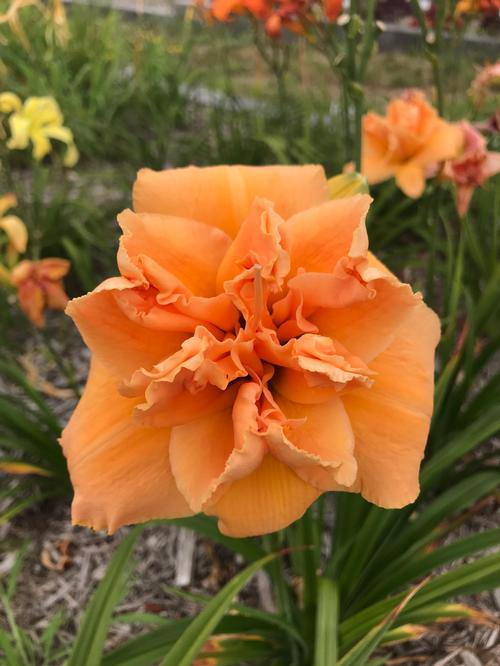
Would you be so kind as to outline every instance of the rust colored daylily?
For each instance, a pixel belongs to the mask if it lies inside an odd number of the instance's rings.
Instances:
[[[369,253],[364,220],[372,198],[364,194],[332,200],[322,167],[312,165],[300,167],[190,167],[159,172],[140,170],[134,189],[134,208],[119,215],[122,234],[118,255],[119,276],[108,279],[89,294],[71,301],[67,308],[93,355],[86,390],[61,438],[75,492],[72,510],[73,522],[113,532],[122,525],[201,512],[218,516],[220,531],[233,536],[257,535],[280,529],[297,519],[323,491],[340,490],[361,493],[366,499],[384,507],[401,507],[415,500],[419,490],[418,475],[432,412],[434,350],[439,337],[439,320],[407,284],[403,284]]]
[[[456,187],[456,204],[459,215],[464,216],[468,209],[474,190],[484,184],[484,182],[494,175],[500,172],[500,152],[488,151],[486,139],[469,123],[464,121],[459,125],[463,133],[463,149],[460,155],[453,160],[446,162],[442,174],[445,179],[454,182]]]
[[[460,129],[440,118],[435,110],[427,101],[424,94],[417,90],[409,90],[400,97],[389,102],[385,117],[369,111],[363,118],[363,141],[362,172],[367,178],[370,184],[378,183],[394,177],[399,188],[408,196],[414,198],[420,197],[424,191],[426,177],[435,167],[437,163],[454,158],[460,150],[462,138]]]
[[[10,278],[13,286],[17,287],[20,307],[29,319],[38,327],[44,327],[44,310],[49,309],[56,309],[63,310],[69,300],[64,290],[62,279],[69,272],[70,264],[68,260],[57,258],[46,258],[38,261],[23,260],[12,270]]]

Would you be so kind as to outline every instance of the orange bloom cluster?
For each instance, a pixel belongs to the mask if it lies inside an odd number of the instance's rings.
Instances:
[[[493,17],[498,16],[500,9],[500,0],[459,0],[455,9],[455,16],[459,17],[465,14],[482,14],[487,17],[491,16]]]
[[[462,130],[439,117],[436,111],[427,101],[424,94],[417,90],[409,90],[399,98],[391,101],[384,117],[370,111],[363,117],[363,142],[362,171],[371,185],[394,177],[399,188],[409,197],[418,198],[424,191],[426,177],[436,172],[437,163],[458,156],[463,140]]]
[[[443,170],[443,177],[455,183],[456,187],[456,204],[459,215],[463,216],[468,210],[473,193],[476,188],[484,184],[487,179],[500,172],[500,152],[488,151],[485,138],[469,123],[464,121],[458,125],[463,133],[463,148],[461,153],[454,159],[447,162]]]
[[[118,253],[119,276],[108,279],[86,296],[72,300],[67,308],[94,356],[85,392],[61,438],[75,492],[72,510],[73,522],[111,531],[125,524],[202,512],[218,516],[220,531],[235,536],[256,535],[280,529],[297,519],[323,491],[334,490],[356,492],[383,507],[400,507],[415,500],[419,490],[418,474],[432,413],[434,352],[440,333],[437,316],[369,252],[364,219],[372,199],[364,194],[330,201],[327,181],[321,166],[296,167],[192,167],[157,172],[141,170],[134,188],[134,208],[118,216],[123,233]]]
[[[13,286],[17,287],[20,307],[29,319],[38,327],[44,327],[44,312],[45,308],[64,310],[68,301],[62,282],[64,276],[69,272],[70,264],[68,260],[57,258],[48,258],[37,261],[24,260],[15,266],[10,275],[10,280]]]
[[[279,37],[284,27],[293,32],[299,32],[303,31],[305,23],[312,18],[315,5],[319,5],[328,21],[336,21],[342,9],[342,0],[294,0],[213,0],[211,11],[214,18],[220,21],[227,21],[233,14],[250,14],[255,18],[264,22],[266,33],[272,37]]]

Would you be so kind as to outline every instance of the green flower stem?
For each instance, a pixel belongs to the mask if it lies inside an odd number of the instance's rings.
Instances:
[[[46,175],[46,171],[39,161],[34,161],[32,171],[31,213],[31,232],[30,243],[31,255],[34,260],[39,260],[41,252],[42,230],[40,229],[39,220],[40,211],[44,204],[44,193],[47,180]]]
[[[278,107],[280,120],[287,131],[289,128],[289,123],[287,122],[289,94],[286,85],[286,73],[289,67],[290,59],[290,46],[279,40],[272,40],[262,35],[262,27],[258,21],[254,20],[252,24],[253,26],[254,42],[260,55],[272,73],[275,79],[278,96]]]
[[[445,104],[442,72],[443,38],[444,25],[448,7],[448,0],[437,0],[437,8],[436,19],[433,34],[429,30],[424,13],[418,1],[419,0],[410,0],[410,3],[420,28],[425,46],[424,51],[432,69],[435,89],[436,91],[436,103],[439,114],[443,117]]]
[[[441,199],[441,189],[439,185],[435,183],[435,188],[430,197],[429,206],[422,206],[424,219],[430,226],[430,241],[429,256],[426,283],[426,301],[430,307],[434,307],[435,297],[435,276],[437,252],[437,246],[439,238],[439,211]]]

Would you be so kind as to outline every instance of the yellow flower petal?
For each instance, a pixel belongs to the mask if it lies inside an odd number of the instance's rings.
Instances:
[[[0,227],[7,235],[9,239],[10,245],[14,248],[17,253],[24,253],[26,249],[28,238],[28,234],[26,226],[19,217],[12,215],[0,218]]]
[[[6,211],[16,206],[17,204],[17,198],[15,194],[11,193],[8,193],[0,197],[0,217],[3,216]]]
[[[78,150],[75,144],[71,142],[68,146],[63,162],[64,166],[71,168],[75,166],[79,159],[80,155]]]
[[[51,152],[51,145],[46,135],[41,129],[37,131],[32,131],[31,135],[31,139],[33,144],[33,156],[38,162]]]
[[[29,143],[30,131],[30,125],[29,120],[22,116],[21,113],[15,113],[9,117],[9,128],[10,126],[11,137],[7,143],[7,148],[11,150],[14,149],[26,149]]]
[[[10,113],[14,111],[18,111],[22,108],[22,103],[20,99],[16,94],[10,92],[0,93],[0,113]]]

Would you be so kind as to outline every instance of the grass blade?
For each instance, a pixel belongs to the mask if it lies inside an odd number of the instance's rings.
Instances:
[[[338,655],[338,611],[339,601],[337,584],[331,579],[326,577],[321,577],[318,582],[318,596],[316,622],[316,631],[314,661],[314,666],[330,666],[337,663]]]
[[[278,557],[280,553],[273,553],[251,564],[228,583],[206,606],[197,617],[193,620],[161,662],[159,666],[190,666],[217,625],[231,605],[235,596],[257,571]]]
[[[122,541],[114,554],[104,577],[100,583],[86,608],[72,652],[66,666],[87,666],[91,664],[100,664],[105,640],[115,607],[122,596],[124,592],[129,572],[127,566],[142,526],[133,529],[127,537]]]

